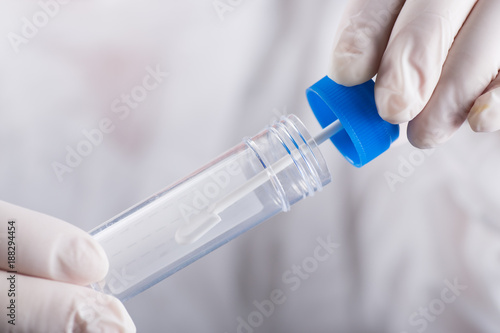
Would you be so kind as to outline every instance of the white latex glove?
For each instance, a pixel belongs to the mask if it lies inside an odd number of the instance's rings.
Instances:
[[[108,263],[104,250],[85,232],[61,220],[0,201],[0,332],[29,332],[44,333],[67,332],[136,332],[135,326],[124,307],[117,299],[92,290],[84,286],[102,279],[107,273]],[[10,276],[8,264],[8,221],[15,219],[15,269],[18,273],[15,277],[15,288],[11,288],[10,281],[6,279]],[[15,326],[8,323],[10,310],[6,309],[10,303],[9,290],[15,290]]]
[[[345,12],[336,37],[330,76],[339,83],[350,86],[365,82],[378,73],[375,87],[376,101],[381,117],[392,123],[402,123],[410,121],[408,129],[408,138],[413,145],[422,148],[430,148],[448,140],[467,118],[473,130],[484,132],[500,130],[500,43],[498,39],[500,28],[500,0],[351,0]]]

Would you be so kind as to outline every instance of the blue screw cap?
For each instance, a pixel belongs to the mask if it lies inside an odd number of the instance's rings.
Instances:
[[[375,104],[374,87],[374,80],[352,87],[341,86],[326,76],[306,90],[307,98],[314,114],[322,127],[324,128],[338,119],[344,128],[330,138],[333,143],[340,152],[350,163],[357,167],[361,167],[374,159],[387,150],[390,146],[399,136],[399,125],[393,125],[383,120],[379,115]]]

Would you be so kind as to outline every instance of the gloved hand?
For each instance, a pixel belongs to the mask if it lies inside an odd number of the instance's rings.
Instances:
[[[376,101],[381,117],[392,123],[401,123],[410,121],[408,129],[408,138],[413,145],[422,148],[434,147],[448,140],[467,118],[473,130],[483,132],[500,130],[500,45],[496,32],[500,30],[500,1],[482,0],[421,0],[417,1],[391,0],[350,0],[341,22],[335,41],[332,64],[329,76],[338,83],[348,86],[364,83],[378,73],[375,88]]]
[[[124,307],[117,299],[92,290],[84,286],[102,279],[107,273],[108,263],[104,250],[85,232],[58,219],[0,201],[0,332],[30,332],[43,333],[66,332],[136,332],[135,326]],[[9,268],[8,261],[13,256],[15,260],[14,266]],[[9,235],[15,244],[15,255],[9,240]],[[14,270],[18,272],[13,280],[9,270]],[[13,225],[15,229],[9,229],[15,233],[8,233],[8,227]],[[15,309],[13,313],[11,298],[15,301]],[[15,326],[8,323],[14,318]],[[12,225],[7,223],[11,220],[16,220]]]

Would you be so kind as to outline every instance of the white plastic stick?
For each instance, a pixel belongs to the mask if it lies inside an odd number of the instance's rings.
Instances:
[[[219,214],[229,207],[233,204],[237,202],[256,189],[267,182],[269,179],[269,172],[266,168],[254,176],[246,182],[218,201],[217,201],[213,207],[213,214]],[[293,158],[289,155],[283,157],[269,167],[276,175],[285,169],[293,163]]]
[[[268,181],[269,177],[268,171],[265,169],[251,178],[244,184],[221,199],[214,204],[212,212],[218,215],[233,204],[237,202],[250,193]],[[337,120],[325,128],[312,139],[319,145],[324,142],[337,133],[343,128],[341,122]],[[292,164],[294,160],[291,155],[286,155],[279,160],[268,167],[276,174],[278,174]],[[298,154],[298,150],[294,150],[291,154]]]
[[[326,127],[315,136],[314,137],[314,141],[315,141],[317,145],[321,145],[324,142],[343,129],[343,127],[339,120],[337,120],[332,123]]]
[[[274,174],[278,174],[289,166],[295,162],[291,155],[286,155],[254,176],[242,185],[231,192],[216,202],[204,212],[200,212],[190,223],[180,227],[177,231],[176,236],[177,243],[186,244],[192,243],[200,238],[221,221],[220,214],[232,205],[239,201],[259,187],[266,183],[269,179],[269,173],[268,168],[272,170]],[[313,139],[317,146],[324,142],[344,128],[340,122],[336,120],[316,135],[308,144],[311,144]],[[291,154],[299,154],[298,150],[294,150]]]

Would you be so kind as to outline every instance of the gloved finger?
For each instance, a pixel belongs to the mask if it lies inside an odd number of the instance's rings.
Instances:
[[[122,303],[115,298],[95,291],[85,287],[49,280],[21,275],[15,275],[15,280],[9,280],[10,274],[0,270],[0,289],[2,293],[0,297],[0,311],[1,315],[0,332],[25,333],[43,333],[66,332],[78,333],[91,332],[135,332],[136,328]],[[11,297],[6,293],[10,290],[14,291],[16,297]],[[7,321],[14,320],[14,326]],[[14,304],[9,300],[15,299]]]
[[[475,102],[469,114],[468,119],[470,125],[473,130],[477,132],[492,132],[500,130],[500,74],[497,77],[486,90]]]
[[[357,85],[365,82],[372,78],[377,72],[386,47],[395,21],[405,0],[351,0],[348,4],[340,23],[335,39],[331,65],[329,76],[338,83],[347,86]]]
[[[408,138],[414,146],[424,148],[433,147],[447,141],[456,130],[462,125],[475,101],[497,76],[500,65],[500,44],[494,32],[500,30],[500,21],[497,16],[500,11],[500,1],[479,1],[474,8],[456,39],[443,69],[442,75],[433,95],[424,110],[408,126]]]
[[[456,36],[477,0],[445,0],[441,1],[431,0],[407,1],[397,19],[379,69],[375,90],[376,100],[381,117],[392,123],[403,123],[409,121],[419,114],[428,102],[439,80],[443,66]]]
[[[81,229],[53,217],[0,201],[0,269],[6,270],[16,270],[20,273],[76,284],[85,285],[102,279],[107,273],[109,263],[105,253],[101,246],[89,235]],[[9,259],[7,245],[9,238],[14,235],[15,251]],[[15,228],[14,233],[8,234],[8,220],[15,220]],[[8,266],[8,262],[12,257],[15,261],[14,268]]]

